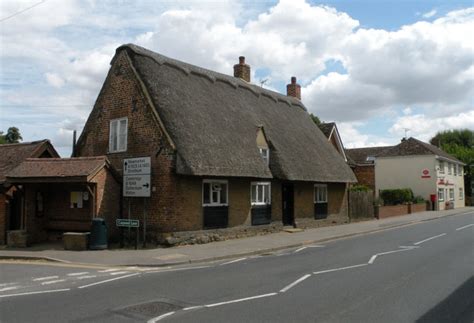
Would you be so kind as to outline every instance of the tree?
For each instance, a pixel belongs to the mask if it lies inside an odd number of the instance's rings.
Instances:
[[[315,115],[311,113],[310,116],[314,123],[318,126],[321,124],[321,120]]]
[[[470,185],[474,170],[474,131],[467,129],[457,129],[440,132],[438,132],[429,142],[455,157],[459,160],[466,164],[464,168],[465,170],[465,185],[466,195],[472,196],[471,185]]]
[[[3,132],[0,132],[0,144],[17,143],[23,139],[18,128],[16,127],[9,127],[6,134],[3,134]]]

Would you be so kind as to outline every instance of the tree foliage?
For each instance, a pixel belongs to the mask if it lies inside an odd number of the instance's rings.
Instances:
[[[321,120],[315,115],[311,113],[310,116],[314,123],[318,126],[321,124]]]
[[[19,142],[23,139],[18,128],[16,127],[9,127],[6,134],[3,133],[3,131],[0,131],[0,144],[18,143]]]

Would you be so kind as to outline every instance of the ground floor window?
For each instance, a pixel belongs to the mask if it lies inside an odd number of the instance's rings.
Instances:
[[[227,181],[223,180],[203,180],[203,206],[228,206],[228,185]]]
[[[271,204],[271,186],[270,182],[252,182],[251,185],[251,204],[254,205],[267,205]]]
[[[327,185],[325,184],[315,184],[314,189],[314,202],[317,203],[327,203]]]
[[[449,199],[452,201],[454,201],[454,188],[450,188],[449,191]]]
[[[464,197],[463,188],[459,188],[459,199],[462,200],[463,200]]]
[[[438,191],[438,201],[444,201],[444,190],[443,188],[439,188]]]

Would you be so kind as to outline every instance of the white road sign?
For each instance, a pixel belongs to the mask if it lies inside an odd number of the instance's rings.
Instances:
[[[124,176],[129,175],[141,175],[139,174],[147,175],[151,174],[151,161],[150,157],[141,157],[139,158],[134,158],[124,159],[123,164],[123,172]]]
[[[130,175],[128,176],[124,176],[123,187],[123,196],[128,197],[150,197],[151,188],[151,184],[150,180],[152,175]]]
[[[150,197],[151,187],[151,161],[150,157],[140,157],[138,158],[134,158],[124,159],[123,164],[123,172],[124,176],[123,185],[123,197]]]

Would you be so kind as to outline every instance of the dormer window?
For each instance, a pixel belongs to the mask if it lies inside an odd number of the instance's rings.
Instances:
[[[259,151],[263,159],[268,166],[269,164],[269,149],[267,148],[259,148]]]
[[[366,161],[370,162],[374,162],[375,161],[375,157],[373,156],[367,156]]]

